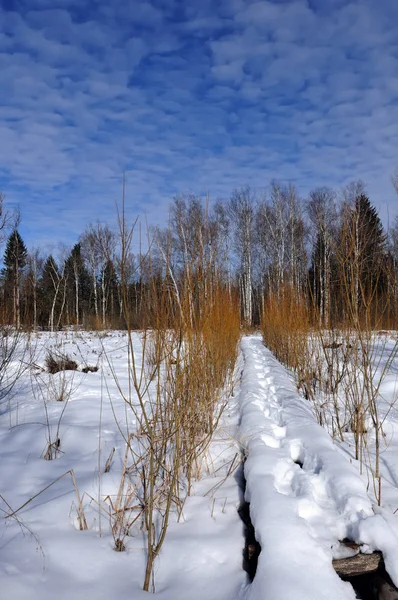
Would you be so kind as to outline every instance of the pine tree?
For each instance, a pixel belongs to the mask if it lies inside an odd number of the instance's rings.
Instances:
[[[27,260],[27,249],[17,229],[15,229],[11,234],[8,239],[3,260],[4,266],[2,272],[5,288],[8,288],[12,294],[13,304],[13,322],[16,327],[20,329],[20,285],[21,275]]]
[[[343,248],[347,255],[346,266],[347,279],[351,292],[354,315],[356,319],[360,318],[361,311],[366,310],[372,305],[374,314],[380,310],[380,303],[385,286],[386,237],[381,221],[376,210],[371,204],[367,196],[362,193],[356,197],[354,205],[349,211],[348,222],[345,226],[346,230]]]
[[[381,291],[383,287],[383,272],[384,260],[386,252],[386,238],[381,221],[376,210],[371,204],[367,196],[363,194],[356,199],[353,217],[353,225],[356,229],[355,234],[357,241],[357,250],[360,262],[359,269],[360,284],[367,298],[374,290]]]

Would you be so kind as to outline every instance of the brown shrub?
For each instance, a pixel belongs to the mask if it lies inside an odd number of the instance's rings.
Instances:
[[[70,370],[78,371],[78,364],[72,359],[68,356],[64,354],[58,354],[51,351],[48,351],[45,361],[47,372],[51,374],[55,374],[61,371]]]

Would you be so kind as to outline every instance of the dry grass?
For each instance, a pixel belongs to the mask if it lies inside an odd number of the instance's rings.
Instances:
[[[84,511],[83,502],[78,488],[74,471],[71,469],[61,475],[23,503],[20,507],[15,510],[10,509],[10,512],[6,514],[6,518],[16,518],[16,515],[24,508],[43,493],[49,489],[59,481],[66,476],[70,475],[72,482],[76,495],[76,507],[78,519],[79,527],[80,530],[87,530],[88,528],[86,519]]]
[[[224,386],[231,385],[240,331],[238,303],[215,277],[215,249],[210,247],[205,239],[206,227],[196,231],[184,232],[184,241],[188,235],[195,239],[196,257],[187,261],[179,273],[173,267],[171,247],[160,247],[165,275],[163,279],[151,271],[151,256],[142,264],[147,282],[141,304],[146,309],[142,311],[141,351],[139,357],[133,343],[134,312],[129,301],[128,285],[124,278],[124,265],[129,254],[134,229],[127,231],[122,214],[120,223],[123,314],[125,319],[129,350],[128,380],[129,390],[123,389],[112,371],[120,392],[138,425],[135,434],[125,430],[126,452],[119,493],[112,505],[112,512],[115,517],[113,528],[116,549],[122,549],[131,522],[141,518],[146,535],[147,564],[143,589],[148,591],[153,580],[154,562],[160,551],[165,538],[172,513],[180,514],[186,497],[190,492],[193,479],[201,475],[203,458],[216,428],[225,405],[221,396]]]
[[[74,371],[78,370],[78,365],[75,361],[65,354],[59,353],[49,350],[47,353],[45,360],[45,364],[47,372],[51,374],[55,374],[63,371],[70,370]]]
[[[265,301],[262,322],[262,330],[265,342],[283,364],[295,372],[298,386],[306,398],[312,401],[318,421],[322,426],[328,422],[333,436],[344,440],[347,433],[353,434],[355,446],[355,457],[359,460],[361,472],[364,465],[372,479],[376,500],[381,503],[380,457],[383,434],[383,420],[380,415],[379,404],[380,386],[398,352],[398,341],[387,350],[387,336],[377,338],[375,333],[383,328],[389,308],[389,300],[380,291],[381,265],[373,279],[364,284],[360,276],[364,258],[358,254],[352,229],[343,224],[342,237],[342,251],[336,251],[335,276],[338,282],[339,294],[332,312],[339,315],[339,322],[334,321],[335,327],[327,330],[321,329],[316,307],[306,298],[290,288],[284,288],[280,297],[270,294]],[[370,425],[374,441],[374,453],[369,453],[367,433]],[[391,408],[397,401],[393,398]]]
[[[282,289],[280,296],[270,295],[265,301],[261,324],[261,328],[266,345],[272,350],[278,359],[286,366],[294,370],[297,374],[299,385],[310,394],[311,382],[313,377],[312,366],[308,371],[308,361],[311,351],[309,340],[309,334],[311,330],[311,315],[305,298],[297,294],[296,290],[287,286]]]

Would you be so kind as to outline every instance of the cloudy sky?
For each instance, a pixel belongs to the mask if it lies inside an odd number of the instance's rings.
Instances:
[[[89,221],[114,219],[115,201],[121,197],[122,172],[126,172],[128,205],[132,215],[146,216],[151,223],[165,221],[171,197],[178,192],[210,193],[211,197],[228,197],[234,187],[247,184],[263,190],[273,178],[294,182],[303,196],[314,186],[329,185],[337,188],[353,179],[364,179],[372,201],[379,209],[384,221],[398,213],[390,178],[398,163],[398,0],[151,0],[0,0],[0,185],[10,205],[19,204],[22,215],[22,233],[29,244],[73,243]]]

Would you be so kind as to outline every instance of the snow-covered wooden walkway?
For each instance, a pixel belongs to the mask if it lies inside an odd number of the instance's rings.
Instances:
[[[382,515],[375,513],[356,465],[350,463],[324,429],[316,423],[310,403],[298,395],[290,375],[273,356],[257,335],[242,339],[244,363],[241,382],[240,401],[241,410],[240,439],[247,456],[244,468],[246,483],[246,499],[250,504],[250,512],[257,539],[262,548],[254,581],[245,591],[245,598],[259,600],[322,600],[352,600],[356,597],[353,588],[337,576],[332,565],[332,560],[347,555],[347,549],[338,542],[346,538],[363,543],[363,551],[383,550],[387,571],[394,580],[398,581],[398,541]]]

